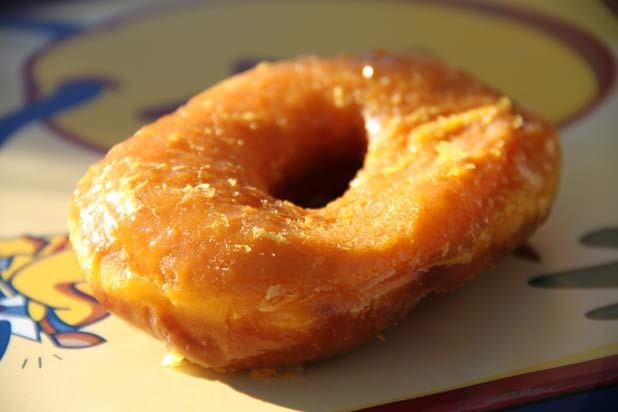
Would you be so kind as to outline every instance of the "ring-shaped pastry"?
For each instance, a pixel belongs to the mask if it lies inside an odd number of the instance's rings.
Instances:
[[[158,337],[188,359],[203,366],[236,369],[296,365],[342,352],[366,341],[403,316],[426,294],[458,288],[521,243],[549,214],[558,184],[560,153],[557,135],[548,123],[477,80],[430,57],[376,53],[355,57],[320,58],[308,56],[285,62],[264,64],[215,85],[112,149],[102,161],[91,167],[76,189],[70,209],[71,241],[96,297],[113,312]],[[318,208],[304,208],[281,198],[286,188],[323,163],[365,154],[363,164],[343,195]]]

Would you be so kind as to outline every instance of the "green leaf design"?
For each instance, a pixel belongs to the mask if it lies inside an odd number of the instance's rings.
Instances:
[[[614,227],[609,227],[611,228],[606,228],[586,234],[581,239],[581,243],[587,246],[592,247],[601,247],[618,248],[618,228]]]
[[[586,313],[586,318],[594,320],[613,320],[618,319],[618,303],[616,304],[610,305],[595,309]]]
[[[533,287],[560,289],[583,288],[618,288],[618,260],[604,264],[585,267],[556,273],[539,275],[528,280],[528,284]],[[580,241],[584,246],[596,248],[618,248],[618,227],[607,227],[586,234],[581,237]],[[590,311],[585,314],[586,318],[593,320],[618,320],[618,303],[597,308]]]
[[[608,264],[586,267],[557,273],[538,276],[531,279],[528,282],[530,286],[545,288],[613,288],[618,287],[618,262],[613,262]]]

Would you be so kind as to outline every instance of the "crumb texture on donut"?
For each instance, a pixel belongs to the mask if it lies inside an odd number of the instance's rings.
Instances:
[[[73,195],[69,217],[71,238],[80,263],[98,299],[113,312],[165,341],[174,350],[202,366],[235,369],[296,365],[333,355],[362,343],[399,318],[428,293],[457,288],[521,243],[547,217],[558,186],[560,151],[557,135],[548,123],[477,80],[430,57],[376,53],[353,57],[321,58],[310,56],[277,63],[266,63],[224,81],[199,94],[175,112],[139,130],[90,168]],[[305,208],[279,198],[284,189],[318,164],[367,150],[362,166],[343,195],[319,208]]]

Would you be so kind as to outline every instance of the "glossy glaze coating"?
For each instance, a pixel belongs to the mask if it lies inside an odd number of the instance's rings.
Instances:
[[[165,341],[171,348],[203,366],[236,369],[300,364],[333,355],[364,342],[402,316],[427,293],[452,289],[471,279],[524,240],[547,217],[558,185],[560,150],[556,133],[545,120],[524,110],[480,82],[429,57],[377,53],[360,56],[323,59],[309,56],[286,62],[266,64],[222,82],[194,97],[176,112],[142,128],[89,169],[75,191],[70,212],[71,238],[80,263],[98,299],[110,310]],[[315,210],[300,207],[276,197],[289,183],[324,160],[363,150],[367,146],[364,164],[344,195]]]

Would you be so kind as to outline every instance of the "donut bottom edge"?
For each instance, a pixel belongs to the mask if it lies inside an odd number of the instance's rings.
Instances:
[[[382,295],[360,314],[343,313],[333,314],[315,319],[310,328],[284,331],[259,331],[259,325],[252,325],[251,319],[239,320],[236,325],[207,323],[197,317],[192,317],[158,295],[150,294],[150,298],[128,301],[122,290],[115,292],[90,279],[90,284],[95,296],[104,307],[132,325],[165,342],[168,348],[193,364],[219,372],[230,372],[268,368],[287,368],[305,365],[346,353],[373,339],[386,329],[406,317],[413,308],[427,295],[454,291],[470,281],[480,276],[498,263],[515,248],[522,244],[547,216],[543,216],[536,222],[531,222],[500,244],[491,244],[490,249],[477,254],[469,263],[437,266],[426,271],[415,272],[412,276],[414,280]],[[104,280],[107,268],[102,264],[99,269]],[[117,276],[115,265],[110,276]]]

